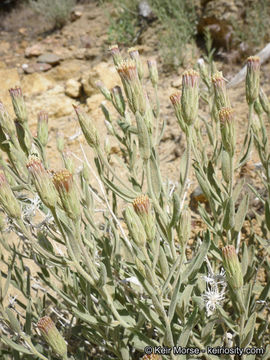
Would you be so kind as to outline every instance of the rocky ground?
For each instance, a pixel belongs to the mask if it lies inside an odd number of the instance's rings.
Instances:
[[[80,145],[85,143],[84,139],[79,130],[79,126],[72,105],[81,104],[89,114],[104,140],[109,137],[105,126],[100,104],[104,99],[95,86],[96,80],[102,80],[109,89],[118,84],[119,79],[108,52],[107,32],[110,16],[114,16],[114,10],[111,4],[100,6],[95,1],[76,6],[72,19],[62,30],[50,32],[47,25],[42,18],[33,18],[33,14],[29,9],[17,10],[5,15],[0,33],[0,99],[11,109],[11,105],[8,93],[9,87],[22,86],[29,113],[30,128],[34,135],[36,130],[37,114],[40,110],[45,110],[49,113],[50,137],[48,151],[51,167],[56,169],[61,167],[60,158],[56,150],[56,139],[60,133],[64,136],[68,150],[82,159]],[[161,104],[161,116],[167,120],[167,127],[160,147],[161,169],[165,178],[169,178],[174,182],[178,180],[180,157],[185,147],[185,142],[175,118],[169,99],[170,95],[181,87],[181,75],[184,69],[180,68],[173,73],[163,73],[160,67],[160,85],[158,90]],[[244,82],[235,87],[230,89],[229,94],[236,115],[238,131],[237,142],[241,143],[245,134],[248,110],[245,100],[245,93]],[[139,50],[145,63],[148,58],[153,57],[159,60],[159,44],[155,32],[155,23],[145,30]],[[231,79],[240,69],[241,65],[237,64],[217,62],[217,66],[223,73],[227,79]],[[270,62],[262,65],[262,84],[267,94],[270,95]],[[201,50],[196,49],[195,54],[196,59],[192,58],[186,65],[193,64],[202,54]],[[254,150],[250,162],[251,170],[258,159]],[[192,177],[190,191],[197,186]],[[257,177],[251,172],[247,171],[246,176]],[[149,80],[146,75],[145,83],[149,85]],[[89,150],[88,155],[91,162],[92,155]],[[81,165],[75,158],[76,165]],[[113,152],[118,152],[116,147]]]

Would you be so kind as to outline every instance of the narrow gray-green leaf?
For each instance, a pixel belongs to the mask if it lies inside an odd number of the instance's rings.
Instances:
[[[169,321],[172,321],[172,319],[174,315],[176,306],[179,299],[179,292],[181,284],[181,276],[180,276],[173,292],[173,295],[171,299],[171,303],[170,304],[168,313]]]
[[[9,346],[17,351],[18,351],[25,354],[32,355],[33,353],[25,347],[16,343],[11,340],[6,336],[2,334],[1,335],[1,339]]]
[[[235,209],[234,202],[232,197],[231,197],[227,200],[226,204],[224,217],[223,222],[223,227],[225,230],[229,230],[233,228],[234,227],[235,219]]]
[[[234,227],[235,231],[240,232],[242,228],[246,215],[248,210],[249,200],[249,196],[247,193],[242,200],[240,204],[237,212],[235,216],[235,225]]]
[[[187,344],[189,339],[190,333],[195,325],[197,321],[196,318],[198,310],[197,307],[193,310],[193,311],[188,320],[182,331],[178,341],[177,340],[177,345],[179,346],[186,347]]]
[[[254,313],[253,313],[249,319],[244,329],[243,336],[243,342],[242,340],[241,347],[243,348],[247,347],[250,343],[253,337],[253,334],[255,329],[256,315],[258,314]]]
[[[196,256],[193,258],[191,262],[187,268],[184,272],[182,277],[182,281],[184,282],[188,279],[190,281],[192,280],[200,269],[203,263],[209,249],[211,241],[210,233],[211,232],[207,231],[204,240],[199,249]]]
[[[21,333],[21,327],[19,322],[11,309],[7,308],[6,311],[6,313],[8,317],[10,325],[13,331],[14,331],[19,334]]]

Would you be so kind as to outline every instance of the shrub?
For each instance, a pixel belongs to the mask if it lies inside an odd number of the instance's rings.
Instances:
[[[170,347],[177,346],[177,351],[192,351],[204,359],[217,358],[204,351],[207,347],[239,349],[254,347],[263,352],[262,360],[269,359],[269,306],[270,288],[269,233],[270,229],[269,150],[264,118],[270,114],[269,100],[263,92],[259,93],[260,62],[257,57],[249,58],[247,64],[246,92],[249,114],[245,138],[239,149],[236,143],[235,122],[222,73],[211,74],[210,70],[203,62],[199,62],[200,73],[191,69],[184,72],[182,78],[182,93],[177,92],[170,97],[179,126],[186,139],[186,150],[182,155],[179,171],[179,181],[175,184],[162,178],[158,151],[164,128],[157,96],[152,104],[146,94],[141,60],[136,49],[129,49],[130,60],[123,60],[117,46],[112,46],[111,51],[124,91],[118,86],[109,91],[101,82],[98,87],[114,108],[114,114],[102,103],[108,131],[118,142],[125,160],[119,159],[123,171],[116,171],[110,161],[111,154],[108,145],[97,131],[90,117],[79,107],[74,108],[84,136],[95,157],[95,170],[89,162],[82,145],[82,168],[76,173],[72,158],[63,153],[63,146],[59,142],[58,147],[63,157],[63,169],[52,171],[49,166],[46,151],[48,128],[47,115],[43,112],[38,115],[38,136],[33,138],[28,126],[28,117],[21,89],[17,88],[10,90],[16,118],[15,124],[1,103],[0,105],[1,169],[0,173],[1,235],[0,240],[9,255],[1,254],[1,262],[7,266],[0,284],[1,342],[0,354],[2,359],[19,358],[21,352],[25,358],[54,359],[138,359],[155,346]],[[252,191],[261,199],[266,215],[256,215],[262,233],[252,228],[246,235],[241,233],[249,208],[249,195],[244,190],[244,183],[235,181],[237,172],[242,169],[249,157],[254,142],[261,161],[262,185],[266,193],[266,200],[251,186]],[[209,207],[205,208],[199,204],[198,213],[207,227],[191,234],[193,221],[186,199],[192,168]],[[155,60],[148,61],[151,84],[156,95],[158,86],[158,74]],[[22,296],[10,302],[6,309],[7,295],[12,284]],[[199,93],[209,110],[209,118],[203,118],[199,109]],[[8,231],[16,232],[20,241],[16,246],[11,243]],[[33,260],[39,269],[35,277],[29,267],[29,259]],[[145,355],[143,359],[160,359],[159,354]],[[176,359],[180,356],[171,351],[164,358]],[[259,271],[266,276],[260,281],[257,275]]]
[[[193,44],[197,30],[197,13],[196,15],[194,0],[191,1],[187,0],[151,0],[150,3],[160,23],[160,39],[162,59],[165,66],[173,68],[179,67],[185,61],[187,54],[187,49],[186,51],[187,44]]]
[[[69,19],[70,14],[76,2],[75,0],[56,0],[58,1],[52,0],[29,0],[30,5],[37,13],[41,14],[52,24],[54,28],[60,28],[64,26]]]

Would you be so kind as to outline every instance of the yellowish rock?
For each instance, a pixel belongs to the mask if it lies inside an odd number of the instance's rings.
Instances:
[[[99,93],[99,91],[95,84],[97,80],[102,80],[102,81],[108,89],[110,89],[116,85],[120,85],[120,79],[118,74],[115,68],[110,64],[103,62],[102,62],[97,65],[90,71],[88,73],[84,74],[81,81],[83,88],[84,92],[89,96]]]
[[[11,68],[13,69],[0,69],[0,84],[1,82],[0,91],[0,100],[7,108],[11,113],[13,109],[11,99],[9,95],[9,91],[8,90],[17,86],[20,86],[20,80],[18,72],[16,68]]]
[[[29,75],[25,75],[22,80],[22,87],[24,95],[29,96],[36,95],[44,92],[53,87],[54,87],[54,83],[52,79],[48,76],[40,73],[34,73]]]

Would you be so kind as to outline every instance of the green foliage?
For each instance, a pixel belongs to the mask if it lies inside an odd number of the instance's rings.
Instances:
[[[197,16],[195,10],[194,0],[151,0],[149,1],[160,23],[161,27],[159,31],[160,35],[160,48],[164,65],[171,67],[177,67],[183,63],[187,55],[187,44],[192,44],[197,31],[196,27],[197,23]]]
[[[270,265],[269,254],[270,152],[263,110],[268,116],[268,106],[266,97],[262,109],[253,103],[259,100],[258,81],[260,71],[258,58],[250,57],[245,88],[255,96],[248,102],[249,114],[245,138],[238,151],[232,151],[228,145],[235,146],[233,134],[235,123],[228,99],[225,80],[219,71],[212,76],[211,64],[200,63],[200,73],[190,68],[183,73],[182,92],[174,94],[170,97],[187,146],[179,164],[179,181],[175,184],[162,176],[159,149],[166,123],[162,120],[158,95],[152,103],[145,94],[150,90],[158,94],[157,71],[156,62],[147,62],[153,75],[148,82],[137,70],[141,63],[138,52],[128,53],[136,58],[123,61],[118,46],[110,49],[123,86],[110,91],[100,84],[100,89],[112,107],[111,112],[102,104],[108,130],[118,143],[124,158],[116,156],[121,168],[117,173],[112,164],[110,146],[96,129],[94,123],[81,107],[74,108],[85,139],[94,156],[94,164],[90,163],[82,144],[81,168],[75,170],[73,159],[63,152],[62,140],[57,144],[63,160],[62,169],[52,172],[46,152],[48,136],[47,116],[44,112],[39,114],[39,132],[33,137],[28,124],[28,116],[21,88],[10,89],[16,122],[0,102],[0,208],[0,251],[1,266],[0,289],[0,359],[85,360],[99,359],[129,360],[141,358],[146,346],[183,347],[205,349],[209,346],[237,348],[252,347],[262,348],[265,352],[263,359],[269,359]],[[250,197],[245,193],[243,181],[236,181],[236,175],[248,159],[254,143],[261,162],[261,187],[267,199],[262,198],[265,214],[254,212],[263,234],[255,228],[243,231],[248,215]],[[188,211],[187,191],[193,170],[207,206],[198,205],[198,214]],[[194,219],[205,222],[206,229],[193,229],[191,245],[191,227]],[[199,108],[199,95],[205,104],[203,113]],[[172,352],[163,359],[179,358]],[[217,358],[203,353],[202,360]],[[19,298],[8,298],[16,289]],[[266,275],[262,281],[258,279],[259,272]],[[18,235],[16,241],[12,242],[11,233]],[[209,115],[206,120],[201,116],[206,110]],[[260,198],[257,190],[250,185],[251,190]],[[207,86],[200,86],[200,75]],[[243,356],[243,360],[252,358]]]
[[[54,28],[62,28],[66,23],[69,19],[70,14],[72,10],[76,3],[76,0],[29,0],[29,4],[35,11],[43,16],[47,21],[51,23]]]
[[[130,45],[136,43],[136,36],[138,29],[137,5],[136,1],[132,2],[125,0],[116,0],[112,2],[114,3],[116,15],[108,17],[110,22],[108,30],[108,42],[111,44],[116,44],[114,43],[125,45]]]
[[[255,47],[258,48],[265,45],[264,44],[270,41],[270,20],[269,22],[270,14],[270,4],[268,0],[250,1],[245,1],[244,17],[243,15],[244,20],[243,25],[239,22],[232,22],[234,29],[234,34],[235,38],[242,42],[246,42],[251,48]]]

